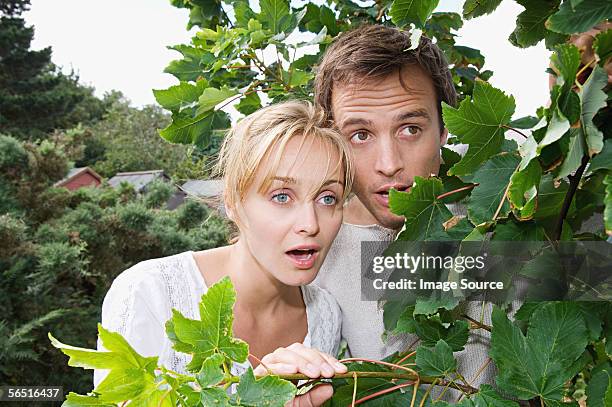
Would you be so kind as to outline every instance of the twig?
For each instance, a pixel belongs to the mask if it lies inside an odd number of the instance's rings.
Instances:
[[[410,357],[416,354],[416,351],[412,351],[414,352],[409,353],[401,359],[400,360],[395,363],[399,365],[403,362]]]
[[[526,139],[529,137],[522,132],[517,129],[507,125],[502,125],[502,127],[508,129],[508,130],[512,130],[517,133],[524,137]]]
[[[575,176],[570,176],[570,184],[567,192],[564,199],[560,213],[555,231],[554,237],[553,241],[559,241],[561,237],[563,225],[563,221],[565,220],[575,193],[578,187],[578,185],[587,166],[590,159],[588,155],[583,156],[581,164],[574,175]]]
[[[459,192],[472,189],[480,184],[476,183],[475,183],[470,185],[466,186],[450,191],[444,193],[436,197],[436,201]]]
[[[249,356],[253,358],[254,359],[265,368],[268,373],[269,374],[273,374],[272,370],[268,367],[258,358],[254,355],[250,353],[249,352]]]
[[[577,81],[579,77],[584,71],[590,67],[590,65],[597,61],[596,60],[595,58],[589,62],[582,67],[576,74],[576,81]],[[578,85],[580,85],[579,83]]]
[[[487,357],[487,359],[478,370],[472,379],[470,380],[468,384],[471,385],[473,384],[484,370],[490,363],[493,360],[489,357]],[[465,395],[463,392],[462,395],[461,393],[456,401],[458,404]]]
[[[407,371],[413,374],[418,377],[419,376],[417,372],[412,369],[408,368],[404,366],[392,363],[381,361],[362,358],[347,358],[339,361],[340,363],[351,362],[365,362],[383,365],[385,366]]]
[[[357,390],[357,376],[355,372],[353,372],[354,382],[353,393],[352,397],[352,401],[351,406],[354,407],[355,405],[356,396]]]
[[[491,332],[491,327],[476,320],[472,318],[465,314],[462,315],[463,318],[468,320],[469,321],[474,325],[479,328],[483,329],[489,332]]]
[[[423,396],[419,405],[419,407],[423,407],[425,402],[429,396],[429,395],[431,392],[436,381],[435,379],[433,384],[428,388]]]
[[[509,180],[501,200],[499,204],[493,217],[492,221],[495,221],[500,213],[507,196],[511,182],[510,180]],[[519,164],[515,170],[516,172],[520,166],[520,162]]]

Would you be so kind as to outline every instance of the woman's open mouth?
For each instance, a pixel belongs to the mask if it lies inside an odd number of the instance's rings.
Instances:
[[[318,250],[312,249],[294,249],[286,252],[286,254],[290,260],[297,268],[302,269],[307,269],[312,268],[316,259],[318,255]]]

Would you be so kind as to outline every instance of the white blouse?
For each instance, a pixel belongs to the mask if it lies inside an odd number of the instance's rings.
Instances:
[[[165,322],[171,318],[171,309],[178,309],[186,318],[199,319],[199,302],[207,287],[195,261],[192,250],[175,255],[141,262],[121,273],[114,281],[105,297],[102,308],[102,325],[108,330],[121,333],[138,353],[144,356],[158,356],[160,365],[180,373],[187,373],[185,368],[192,356],[175,351],[165,332]],[[340,343],[341,327],[341,314],[340,309],[334,298],[322,288],[313,285],[301,286],[306,312],[308,329],[303,344],[335,356]],[[232,368],[233,374],[239,375],[249,367],[251,363],[247,361],[241,364],[235,363]],[[97,386],[107,374],[108,370],[94,370],[94,384]],[[98,349],[103,350],[102,344],[98,341]]]

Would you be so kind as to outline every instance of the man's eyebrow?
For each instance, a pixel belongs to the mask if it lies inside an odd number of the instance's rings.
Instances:
[[[430,119],[430,116],[426,109],[418,109],[414,110],[401,113],[395,116],[395,121],[404,121],[412,118],[421,117],[426,119]]]
[[[322,184],[322,187],[332,184],[337,183],[341,185],[344,185],[337,179],[330,179],[326,181]]]
[[[342,123],[340,127],[342,129],[349,126],[356,125],[363,125],[368,126],[372,125],[372,121],[362,118],[357,117],[353,117],[353,118],[350,117],[345,120]]]

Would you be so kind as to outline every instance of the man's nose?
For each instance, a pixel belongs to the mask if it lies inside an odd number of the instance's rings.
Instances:
[[[394,176],[403,169],[404,164],[402,160],[399,147],[392,137],[382,137],[380,142],[375,163],[375,170],[387,177],[392,177]]]
[[[314,202],[307,202],[301,205],[299,212],[295,215],[297,215],[297,219],[295,223],[294,229],[296,233],[300,234],[311,235],[316,235],[319,231],[318,217],[315,208]]]

